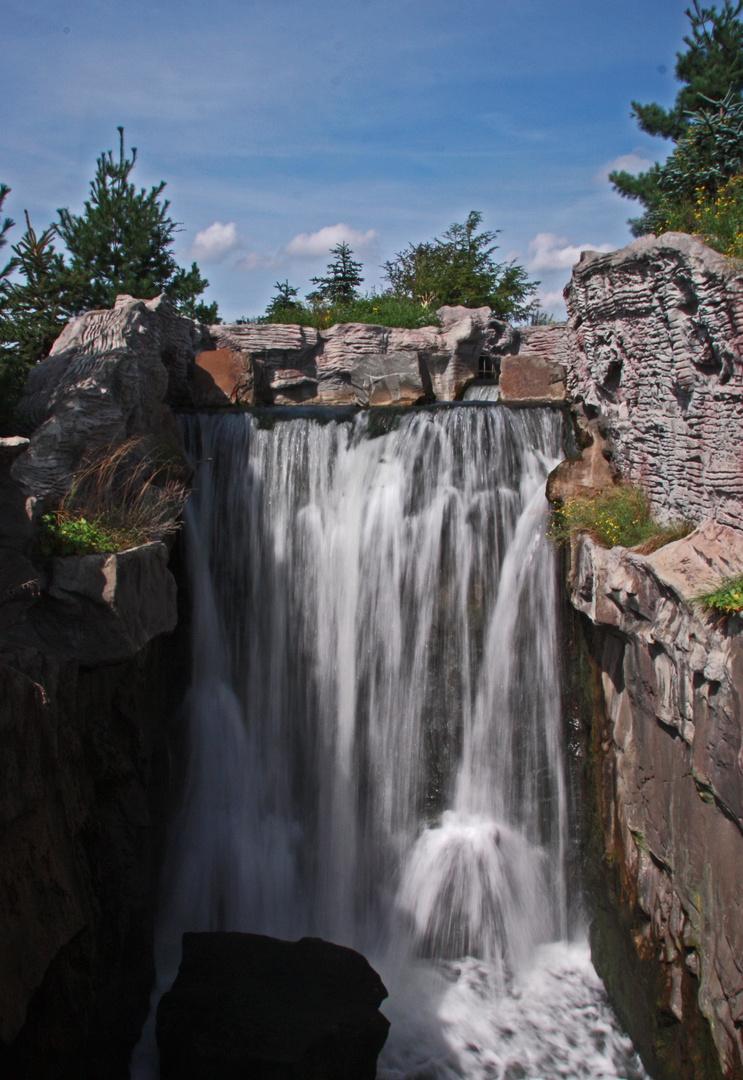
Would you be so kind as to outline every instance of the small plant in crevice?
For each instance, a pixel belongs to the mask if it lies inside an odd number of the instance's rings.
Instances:
[[[707,611],[718,613],[723,616],[736,613],[743,610],[743,575],[725,578],[713,591],[701,595],[697,599]]]
[[[119,551],[171,535],[179,528],[181,511],[187,496],[187,486],[170,476],[168,465],[159,461],[156,447],[147,438],[132,438],[114,447],[96,448],[85,455],[55,511],[42,515],[37,528],[39,547],[43,555],[81,555]]]
[[[663,526],[653,520],[647,495],[637,487],[627,484],[617,484],[589,497],[572,497],[554,508],[548,537],[558,544],[565,544],[583,531],[601,545],[608,548],[619,546],[635,548],[640,554],[648,554],[660,547],[688,534],[690,527],[685,521]]]

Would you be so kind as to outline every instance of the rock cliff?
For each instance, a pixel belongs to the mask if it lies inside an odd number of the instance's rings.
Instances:
[[[721,622],[704,615],[695,598],[743,569],[743,356],[743,277],[738,267],[689,237],[671,233],[658,239],[646,237],[611,255],[585,253],[568,286],[567,385],[591,445],[587,460],[565,463],[550,480],[551,495],[561,498],[593,483],[601,450],[623,477],[644,486],[659,519],[684,518],[700,526],[689,536],[645,558],[620,548],[606,551],[585,537],[574,546],[569,582],[571,601],[583,617],[589,660],[593,840],[592,883],[596,910],[592,936],[594,958],[611,996],[653,1075],[663,1079],[743,1078],[743,626],[740,614]]]
[[[571,399],[599,418],[601,430],[610,443],[614,462],[623,476],[646,487],[654,509],[661,519],[686,518],[695,523],[709,516],[724,524],[740,528],[743,499],[743,369],[743,271],[736,261],[726,259],[691,237],[670,232],[657,239],[647,236],[608,256],[585,252],[564,292],[569,316],[567,340],[568,391]]]

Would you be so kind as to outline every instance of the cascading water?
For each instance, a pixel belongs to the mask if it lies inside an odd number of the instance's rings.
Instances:
[[[157,949],[158,998],[176,975],[183,930],[236,929],[290,938],[311,934],[358,948],[371,958],[392,992],[386,1011],[393,1024],[378,1070],[384,1080],[543,1077],[643,1077],[630,1045],[616,1028],[583,944],[567,944],[569,901],[566,877],[568,809],[561,723],[554,553],[546,537],[545,477],[562,455],[562,416],[558,412],[472,405],[391,415],[365,412],[351,419],[238,415],[187,417],[183,434],[197,470],[187,526],[194,622],[192,683],[188,693],[189,741],[183,795],[166,862]],[[152,1077],[152,1016],[133,1061],[133,1077]]]

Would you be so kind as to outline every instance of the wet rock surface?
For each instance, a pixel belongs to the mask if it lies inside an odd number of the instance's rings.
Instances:
[[[291,943],[259,935],[232,933],[185,933],[183,940],[183,958],[174,986],[161,1000],[156,1018],[161,1080],[213,1080],[371,1080],[375,1080],[377,1056],[385,1042],[389,1023],[377,1009],[388,993],[364,957],[350,949],[310,937]]]

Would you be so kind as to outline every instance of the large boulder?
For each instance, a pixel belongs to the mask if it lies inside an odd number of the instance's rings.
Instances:
[[[375,1080],[377,1056],[386,1039],[389,1023],[377,1008],[388,993],[364,957],[350,949],[313,938],[290,942],[253,934],[227,933],[185,933],[183,940],[183,957],[173,988],[162,997],[156,1016],[161,1080],[335,1080]]]
[[[174,464],[184,453],[169,402],[181,403],[187,394],[187,369],[206,341],[204,328],[177,313],[166,295],[147,302],[120,295],[113,309],[87,312],[69,323],[53,346],[49,356],[31,370],[19,412],[31,437],[29,449],[15,463],[12,474],[36,509],[60,496],[85,453],[95,446],[114,446],[133,436],[148,436]],[[184,473],[189,470],[184,458],[181,468]]]

